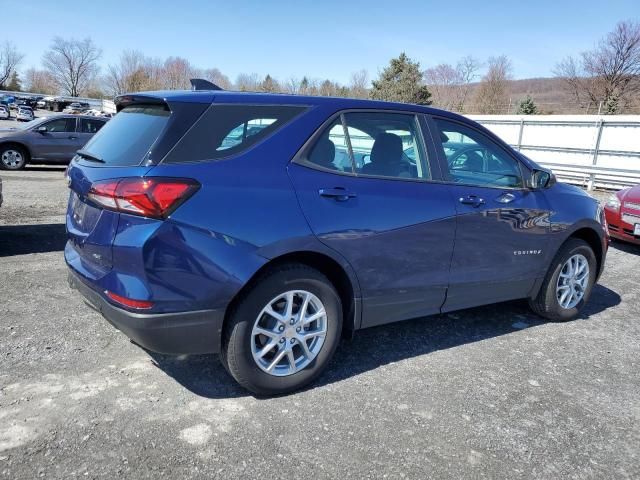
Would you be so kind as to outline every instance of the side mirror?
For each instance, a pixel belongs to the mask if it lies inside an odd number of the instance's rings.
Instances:
[[[555,176],[551,172],[544,170],[533,170],[531,174],[530,183],[530,188],[535,189],[543,189],[551,187],[555,182]]]
[[[47,132],[47,128],[45,126],[41,126],[36,129],[37,132],[43,134]]]

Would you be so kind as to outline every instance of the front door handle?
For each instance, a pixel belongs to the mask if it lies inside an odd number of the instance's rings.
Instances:
[[[461,204],[470,205],[476,208],[485,203],[484,199],[481,198],[475,195],[467,195],[469,196],[459,198],[459,201]]]
[[[319,190],[319,195],[326,198],[332,198],[338,201],[346,201],[357,196],[355,193],[349,191],[342,187],[336,187],[334,188],[323,188]]]
[[[72,140],[74,140],[78,138],[77,136],[69,136],[68,138]]]

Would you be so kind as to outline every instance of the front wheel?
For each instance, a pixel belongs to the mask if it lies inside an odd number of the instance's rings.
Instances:
[[[0,168],[8,170],[18,170],[23,168],[26,164],[26,153],[22,148],[11,146],[7,147],[0,147]]]
[[[553,261],[537,296],[529,301],[530,306],[534,312],[543,317],[553,321],[566,321],[574,319],[588,300],[595,282],[597,267],[596,257],[591,247],[583,240],[571,238],[560,248]]]
[[[264,275],[236,306],[230,314],[223,336],[223,343],[220,357],[224,366],[240,385],[257,395],[272,395],[288,393],[302,388],[319,376],[325,368],[333,355],[338,344],[342,327],[342,307],[339,295],[330,281],[318,271],[304,265],[293,264],[279,267]]]

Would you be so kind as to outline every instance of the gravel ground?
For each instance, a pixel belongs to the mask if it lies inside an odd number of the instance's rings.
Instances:
[[[30,168],[22,172],[2,172],[6,202],[0,209],[0,478],[275,478],[635,478],[640,478],[640,286],[640,249],[615,242],[611,247],[605,273],[581,319],[563,324],[546,323],[531,314],[522,302],[514,302],[368,329],[341,345],[327,373],[307,391],[274,399],[256,399],[237,387],[212,355],[171,357],[146,352],[130,342],[87,306],[67,287],[62,252],[64,241],[63,216],[67,195],[62,168]]]

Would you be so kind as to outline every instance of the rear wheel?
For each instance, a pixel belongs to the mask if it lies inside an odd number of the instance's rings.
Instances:
[[[27,156],[25,151],[21,148],[16,146],[10,146],[6,147],[0,147],[0,168],[7,170],[18,170],[23,168],[26,164],[26,160]]]
[[[588,300],[595,282],[597,263],[594,252],[586,242],[579,239],[571,238],[564,244],[556,255],[544,280],[538,295],[529,301],[532,310],[539,315],[553,321],[566,321],[575,318]]]
[[[320,375],[330,360],[338,344],[342,327],[342,308],[340,298],[330,281],[321,273],[304,265],[291,264],[277,268],[263,276],[238,304],[231,313],[224,333],[221,359],[225,367],[240,385],[258,395],[270,395],[288,393],[304,387]]]

